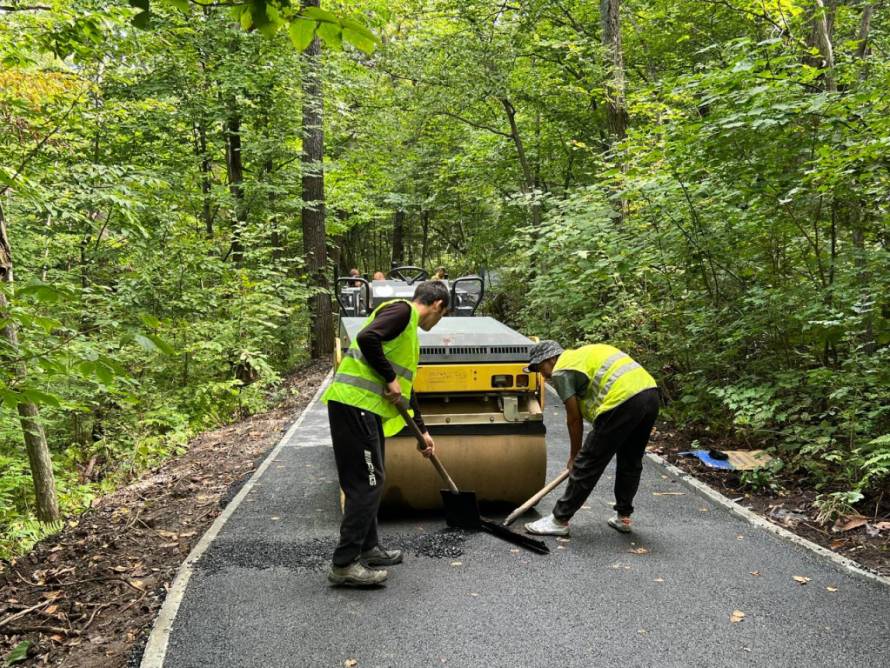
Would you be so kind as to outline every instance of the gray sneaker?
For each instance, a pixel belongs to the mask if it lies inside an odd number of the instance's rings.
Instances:
[[[371,549],[361,553],[360,560],[364,565],[373,568],[385,566],[390,566],[401,563],[403,559],[403,555],[401,550],[385,550],[378,545]]]
[[[369,569],[357,561],[347,566],[341,567],[332,565],[328,575],[328,579],[332,584],[337,585],[356,587],[370,587],[380,585],[387,579],[388,574],[386,570],[379,570]]]
[[[617,515],[614,517],[609,519],[608,522],[609,526],[622,533],[632,533],[632,521],[630,517]]]

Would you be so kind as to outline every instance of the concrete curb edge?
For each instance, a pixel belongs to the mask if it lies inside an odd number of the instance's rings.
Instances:
[[[828,549],[771,522],[757,513],[728,498],[705,483],[672,464],[656,453],[646,451],[646,457],[678,478],[700,495],[717,504],[753,525],[771,532],[794,544],[805,548],[832,562],[836,565],[854,574],[890,587],[890,577],[886,577],[865,569],[855,561],[837,554]]]

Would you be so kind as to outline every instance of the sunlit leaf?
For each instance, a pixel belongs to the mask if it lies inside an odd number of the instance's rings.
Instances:
[[[306,50],[313,40],[317,23],[313,21],[298,19],[291,22],[288,29],[289,36],[294,47],[300,51]]]

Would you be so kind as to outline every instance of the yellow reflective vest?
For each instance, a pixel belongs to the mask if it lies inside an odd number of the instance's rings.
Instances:
[[[372,412],[383,417],[384,436],[396,435],[406,425],[395,406],[384,398],[385,381],[366,361],[358,345],[356,336],[346,351],[336,371],[331,384],[322,396],[322,401],[326,403],[332,400]],[[408,300],[392,300],[379,305],[363,323],[362,329],[368,326],[380,310],[395,302],[406,302],[411,308],[410,320],[403,332],[393,340],[383,342],[383,352],[392,366],[400,385],[403,398],[409,401],[419,358],[418,313]]]
[[[612,346],[603,344],[591,344],[576,349],[564,351],[559,357],[553,371],[572,370],[584,373],[588,378],[589,382],[584,396],[580,398],[580,406],[583,417],[592,423],[599,415],[615,408],[628,399],[643,391],[657,386],[653,377],[627,354]]]

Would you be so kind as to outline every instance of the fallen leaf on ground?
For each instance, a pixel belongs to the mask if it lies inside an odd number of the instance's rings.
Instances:
[[[343,664],[345,668],[353,668],[358,665],[358,661],[355,659],[350,658],[352,659],[346,659]]]
[[[760,572],[755,570],[755,571],[750,572],[751,575],[757,577],[758,577],[762,574]]]
[[[648,554],[649,552],[648,548],[642,547],[638,547],[636,548],[632,548],[627,551],[629,552],[636,555],[641,555]]]
[[[655,496],[678,496],[685,495],[685,492],[675,492],[671,491],[669,492],[653,492],[654,497]]]
[[[867,517],[860,515],[852,515],[850,516],[845,516],[838,519],[833,526],[832,531],[837,532],[846,532],[862,526],[867,523]]]
[[[793,580],[794,580],[799,583],[799,584],[804,585],[811,581],[811,578],[804,576],[793,576]]]
[[[735,610],[730,614],[730,619],[731,623],[737,623],[742,621],[745,617],[745,613],[739,610]]]
[[[890,531],[890,521],[883,521],[875,523],[874,526],[876,528],[880,531]]]
[[[838,588],[833,586],[828,586],[827,585],[826,590],[830,592],[834,592],[838,591]]]
[[[837,550],[844,546],[848,541],[848,539],[842,538],[840,539],[836,539],[831,542],[830,546],[832,550]]]

